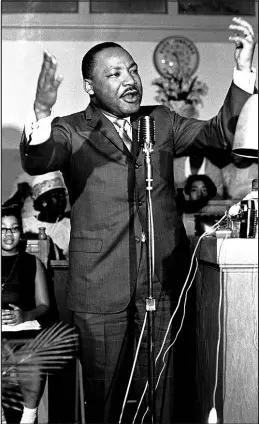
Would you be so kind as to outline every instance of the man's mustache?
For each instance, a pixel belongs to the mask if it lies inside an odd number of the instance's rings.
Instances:
[[[132,87],[125,89],[125,90],[121,96],[122,97],[128,94],[140,94],[139,89],[137,87],[133,86]]]

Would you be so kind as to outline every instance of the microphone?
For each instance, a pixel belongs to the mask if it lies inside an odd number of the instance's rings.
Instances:
[[[155,142],[155,121],[153,117],[147,116],[143,116],[138,119],[138,142],[141,146],[145,146],[147,148],[152,148],[152,147]]]

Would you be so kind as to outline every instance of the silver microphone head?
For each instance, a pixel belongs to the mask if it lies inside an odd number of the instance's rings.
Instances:
[[[148,144],[146,145],[154,144],[155,142],[155,121],[153,117],[149,116],[143,116],[138,119],[138,141],[141,145],[142,146],[146,143]]]

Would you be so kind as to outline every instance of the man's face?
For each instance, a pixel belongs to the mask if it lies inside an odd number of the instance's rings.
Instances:
[[[204,198],[208,197],[208,189],[206,185],[203,181],[194,181],[191,186],[189,195],[191,201],[196,201],[200,199],[204,199]]]
[[[131,114],[136,113],[139,109],[142,97],[142,85],[137,66],[128,52],[121,48],[117,47],[113,48],[109,48],[100,52],[96,56],[92,79],[88,80],[92,89],[88,93],[92,96],[92,100],[95,105],[113,115],[120,117],[130,116]]]
[[[56,188],[58,189],[53,189],[41,195],[40,199],[41,203],[41,205],[40,209],[48,214],[48,216],[54,219],[58,217],[62,217],[64,214],[66,207],[67,202],[66,199],[65,190],[60,188]]]

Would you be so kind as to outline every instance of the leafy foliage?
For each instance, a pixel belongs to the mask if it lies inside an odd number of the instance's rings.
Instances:
[[[176,74],[174,73],[165,77],[158,77],[151,83],[157,87],[157,95],[155,98],[159,103],[164,105],[168,107],[172,110],[176,109],[175,108],[175,103],[180,101],[186,104],[192,106],[195,110],[199,106],[203,106],[203,102],[202,97],[208,94],[208,89],[207,85],[199,80],[197,76],[193,77],[184,74],[180,72]]]
[[[48,373],[52,373],[57,369],[61,368],[71,359],[75,356],[78,346],[78,336],[74,329],[62,323],[58,323],[49,328],[43,330],[33,339],[29,341],[20,348],[13,348],[7,340],[2,339],[2,406],[11,407],[18,410],[20,405],[16,403],[21,400],[21,394],[19,388],[19,380],[18,375],[22,375],[22,379],[30,381],[33,377],[35,368],[40,369],[42,375]]]

